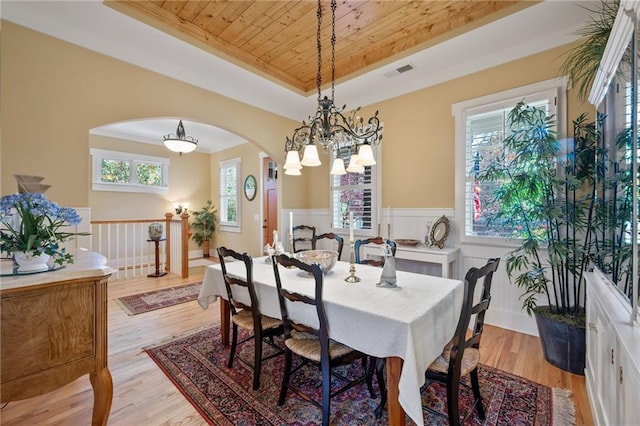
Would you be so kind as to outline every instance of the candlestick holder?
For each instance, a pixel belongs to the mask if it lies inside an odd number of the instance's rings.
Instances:
[[[350,261],[349,276],[345,278],[345,281],[349,283],[354,283],[359,282],[362,280],[360,278],[355,275],[356,270],[355,265],[355,253],[354,246],[355,242],[352,237],[349,242],[350,246]]]
[[[290,256],[293,256],[295,251],[294,248],[294,238],[293,233],[290,232],[289,235],[289,242]]]
[[[377,236],[381,236],[381,226],[379,222],[377,225]]]
[[[387,239],[389,240],[391,239],[390,237],[391,225],[390,222],[387,226]]]
[[[293,242],[294,241],[293,232],[292,234],[290,231],[288,241],[289,239],[289,250],[290,248],[289,256],[293,258],[294,256],[295,258],[295,252]],[[294,269],[297,267],[293,265],[290,265],[285,267],[288,269]]]

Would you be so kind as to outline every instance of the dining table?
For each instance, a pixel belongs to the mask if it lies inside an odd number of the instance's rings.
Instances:
[[[425,382],[425,370],[440,355],[445,344],[453,337],[463,303],[463,282],[456,280],[396,270],[397,287],[386,287],[378,285],[383,268],[357,263],[355,274],[361,281],[353,283],[344,280],[350,275],[350,262],[338,261],[333,269],[324,275],[322,292],[331,338],[366,354],[387,360],[386,365],[389,425],[405,425],[407,415],[418,425],[424,425],[420,391]],[[205,310],[220,297],[221,343],[229,345],[230,310],[220,264],[213,264],[207,267],[198,299],[199,305]],[[262,313],[272,317],[281,317],[274,273],[270,258],[258,257],[253,259],[253,280]],[[309,274],[298,269],[289,269],[279,266],[280,275],[284,287],[308,296],[314,296],[314,280]],[[225,262],[228,274],[246,279],[244,262]],[[245,302],[249,302],[247,293]]]

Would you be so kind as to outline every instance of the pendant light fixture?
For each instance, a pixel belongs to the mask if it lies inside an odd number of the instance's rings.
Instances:
[[[318,144],[327,153],[330,149],[335,156],[331,174],[340,175],[348,172],[357,173],[364,173],[364,166],[371,166],[377,164],[373,155],[372,145],[380,144],[382,140],[382,126],[378,117],[378,111],[366,121],[362,117],[356,117],[359,107],[346,117],[342,113],[346,107],[336,108],[334,101],[335,89],[335,22],[336,0],[331,0],[332,23],[331,48],[331,100],[327,96],[321,97],[322,72],[322,54],[321,33],[322,11],[321,0],[318,0],[317,15],[317,47],[318,67],[316,79],[318,107],[314,117],[309,116],[309,124],[303,121],[301,126],[295,129],[291,138],[287,137],[285,143],[286,159],[283,167],[287,175],[300,175],[303,167],[319,166],[321,162],[318,153]],[[350,157],[348,167],[345,169],[343,156],[346,151]],[[303,155],[300,160],[300,150]]]
[[[194,151],[197,147],[198,140],[190,136],[186,136],[185,130],[183,125],[182,120],[180,120],[177,129],[176,134],[170,134],[164,136],[164,145],[170,150],[174,152],[178,152],[180,156],[184,153],[188,153]]]

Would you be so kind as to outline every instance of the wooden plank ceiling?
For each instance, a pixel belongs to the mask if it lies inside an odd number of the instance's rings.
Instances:
[[[316,77],[318,65],[316,40],[317,22],[317,1],[224,0],[208,1],[106,0],[106,4],[117,10],[224,58],[298,92],[307,94],[316,90]],[[536,3],[524,0],[468,1],[438,0],[428,1],[364,1],[339,0],[336,12],[336,55],[335,71],[336,81],[348,79],[482,25]],[[323,0],[322,41],[322,85],[331,81],[330,50],[331,19],[329,2]]]

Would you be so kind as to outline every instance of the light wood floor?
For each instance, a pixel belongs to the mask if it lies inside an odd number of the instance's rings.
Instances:
[[[188,280],[183,280],[172,274],[159,278],[142,278],[109,282],[109,367],[113,378],[114,394],[109,425],[137,426],[158,425],[202,425],[206,424],[196,411],[144,352],[142,348],[201,326],[218,322],[219,312],[217,304],[203,311],[195,301],[130,317],[114,302],[115,298],[171,286],[184,282],[198,281],[202,277],[193,276]],[[483,334],[481,362],[549,386],[568,388],[573,391],[578,425],[589,425],[593,423],[586,393],[584,377],[563,372],[544,361],[538,338],[487,325]],[[93,394],[87,375],[53,392],[23,401],[11,402],[0,411],[0,424],[5,426],[18,425],[90,425],[93,400]],[[5,364],[1,368],[11,368]]]

